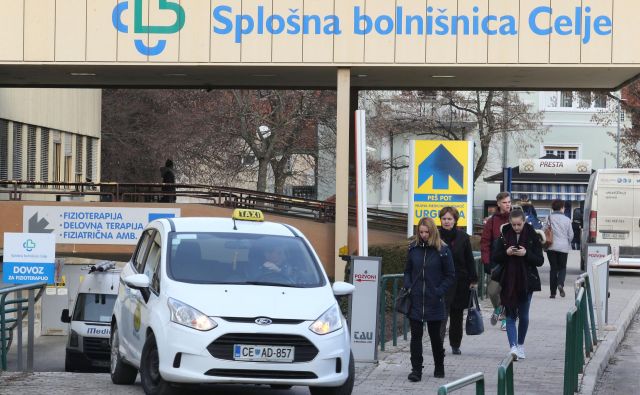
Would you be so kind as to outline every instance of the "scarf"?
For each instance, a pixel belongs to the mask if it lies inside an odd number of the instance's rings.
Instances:
[[[527,296],[528,285],[527,282],[527,269],[524,257],[513,255],[507,256],[507,260],[504,265],[501,283],[502,288],[500,296],[502,305],[507,309],[507,313],[512,312],[516,309],[520,302],[524,300]],[[504,234],[505,250],[512,246],[526,246],[529,236],[527,227],[525,226],[519,236],[515,232],[510,226]]]
[[[451,248],[453,247],[453,243],[457,235],[457,230],[455,226],[450,230],[447,230],[441,227],[439,228],[439,232],[442,240]]]

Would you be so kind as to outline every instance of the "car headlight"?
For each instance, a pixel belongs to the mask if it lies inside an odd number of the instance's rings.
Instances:
[[[342,328],[342,322],[341,313],[339,309],[338,304],[335,304],[326,311],[315,321],[310,325],[309,329],[313,332],[319,335],[324,335],[335,331]]]
[[[196,309],[186,304],[171,298],[168,298],[168,305],[170,312],[170,318],[172,322],[202,331],[207,331],[217,327],[217,323]]]

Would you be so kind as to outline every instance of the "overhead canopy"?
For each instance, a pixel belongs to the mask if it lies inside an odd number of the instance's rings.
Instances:
[[[640,2],[627,0],[550,1],[546,0],[404,0],[392,1],[370,0],[253,0],[249,1],[225,0],[156,1],[144,0],[111,1],[87,0],[64,1],[46,0],[12,0],[3,2],[0,44],[0,86],[82,86],[235,87],[335,87],[337,67],[351,68],[351,86],[363,88],[406,88],[613,89],[640,74],[640,26],[637,22]]]

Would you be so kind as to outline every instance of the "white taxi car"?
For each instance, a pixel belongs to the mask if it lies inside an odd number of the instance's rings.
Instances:
[[[337,281],[331,286],[318,257],[307,239],[295,228],[284,224],[264,222],[262,212],[254,210],[235,210],[232,218],[166,218],[153,221],[144,230],[132,259],[122,270],[120,287],[111,322],[111,349],[110,370],[113,384],[133,384],[139,370],[143,388],[146,394],[172,393],[172,383],[230,383],[267,384],[280,389],[296,385],[309,386],[312,394],[351,394],[354,380],[354,363],[350,348],[349,330],[335,297],[353,293],[352,284]]]

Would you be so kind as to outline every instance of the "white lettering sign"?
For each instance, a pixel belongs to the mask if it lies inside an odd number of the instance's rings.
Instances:
[[[34,232],[45,233],[53,233],[60,244],[127,244],[132,245],[136,243],[145,226],[151,221],[155,219],[180,216],[180,209],[140,207],[115,207],[29,206],[24,206],[23,215],[23,229]]]
[[[590,174],[592,170],[592,160],[562,159],[519,159],[519,169],[520,173],[536,173],[559,174]]]
[[[350,312],[351,347],[356,361],[363,362],[375,362],[377,359],[377,314],[379,302],[379,285],[381,273],[381,258],[371,257],[352,257],[352,282],[355,288],[351,301]]]

